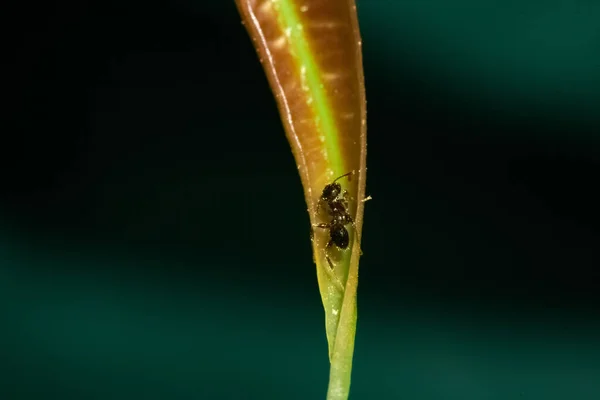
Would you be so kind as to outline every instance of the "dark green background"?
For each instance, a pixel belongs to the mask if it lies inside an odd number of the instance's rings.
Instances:
[[[326,392],[328,365],[323,316],[309,244],[309,224],[297,171],[262,70],[232,1],[112,1],[18,4],[4,14],[15,24],[4,49],[10,71],[2,76],[3,118],[0,152],[0,399],[323,399]],[[600,399],[600,222],[598,186],[600,175],[600,3],[591,1],[369,1],[358,1],[364,45],[369,117],[368,193],[375,199],[367,205],[359,297],[359,321],[352,390],[353,399],[495,400],[516,399]]]

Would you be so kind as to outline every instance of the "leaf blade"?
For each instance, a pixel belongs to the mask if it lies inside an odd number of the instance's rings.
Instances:
[[[358,178],[343,184],[356,200],[353,211],[356,229],[351,238],[351,251],[340,254],[335,270],[331,271],[326,260],[327,232],[315,232],[313,244],[319,286],[326,317],[326,328],[331,366],[330,385],[331,398],[346,398],[349,388],[356,320],[356,293],[358,281],[358,262],[361,254],[359,246],[363,219],[366,178],[366,106],[362,57],[362,46],[354,0],[235,0],[247,29],[253,41],[273,92],[300,173],[312,226],[322,221],[316,210],[321,190],[335,178],[352,170],[357,171]]]

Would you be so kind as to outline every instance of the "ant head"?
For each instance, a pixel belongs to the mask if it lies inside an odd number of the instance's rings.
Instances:
[[[338,177],[331,183],[325,186],[321,195],[321,199],[328,201],[332,201],[336,199],[341,193],[341,185],[337,181],[345,177],[350,181],[355,172],[353,169],[352,171]]]
[[[341,192],[341,185],[338,183],[333,183],[326,185],[322,192],[321,199],[328,201],[336,199],[337,197]]]

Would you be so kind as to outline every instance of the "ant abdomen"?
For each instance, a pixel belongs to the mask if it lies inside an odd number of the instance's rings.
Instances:
[[[331,240],[338,248],[343,249],[347,249],[349,244],[349,233],[344,226],[340,224],[341,225],[336,225],[330,229],[330,234]]]

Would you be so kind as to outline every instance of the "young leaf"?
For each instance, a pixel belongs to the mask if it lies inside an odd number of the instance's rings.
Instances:
[[[303,186],[311,224],[328,223],[331,217],[317,211],[320,196],[325,186],[341,175],[355,171],[348,179],[344,178],[338,180],[354,200],[350,202],[349,211],[355,222],[354,226],[347,225],[350,235],[350,243],[346,251],[338,250],[335,245],[328,248],[329,234],[327,229],[314,228],[313,245],[319,287],[325,311],[327,335],[331,367],[328,399],[343,399],[348,398],[357,313],[356,298],[358,278],[358,268],[366,179],[366,105],[362,61],[361,42],[354,0],[236,0],[239,11],[257,51],[275,96],[284,127],[297,164]],[[332,270],[327,259],[329,255],[334,265]]]

